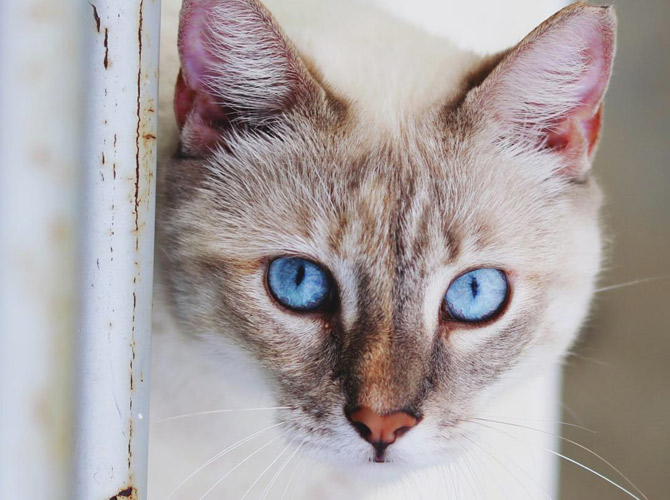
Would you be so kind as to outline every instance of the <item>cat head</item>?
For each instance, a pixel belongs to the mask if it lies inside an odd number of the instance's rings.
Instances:
[[[267,10],[254,0],[191,0],[182,9],[179,42],[181,69],[176,86],[175,109],[181,132],[179,152],[166,166],[160,224],[170,293],[183,330],[216,345],[234,346],[256,361],[284,409],[278,414],[286,438],[325,460],[356,466],[376,461],[419,466],[443,459],[464,442],[465,424],[507,385],[560,358],[573,340],[586,313],[600,259],[598,220],[600,193],[589,172],[601,125],[602,101],[610,76],[615,44],[615,17],[612,9],[575,4],[554,15],[509,51],[471,62],[459,77],[459,88],[433,88],[425,102],[405,107],[393,123],[377,118],[386,113],[330,84],[312,61],[304,61]]]

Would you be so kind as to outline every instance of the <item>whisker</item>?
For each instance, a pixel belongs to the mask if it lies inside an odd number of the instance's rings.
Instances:
[[[297,477],[297,484],[301,485],[305,483],[303,483],[303,479],[309,469],[310,472],[314,467],[314,462],[310,460],[306,460],[305,463],[305,467],[302,468]]]
[[[483,460],[478,461],[485,470],[489,477],[491,477],[506,500],[509,500],[507,493],[498,479],[495,473],[492,472],[492,468]]]
[[[289,488],[299,468],[304,469],[306,466],[306,459],[302,458],[298,465],[295,467],[284,489],[281,497],[280,500],[284,500],[284,499]]]
[[[450,464],[446,464],[441,470],[442,473],[437,476],[441,483],[441,491],[444,491],[446,497],[450,497],[449,493],[450,491],[450,485],[447,479],[450,479],[451,471]],[[441,469],[436,469],[439,470]]]
[[[273,428],[278,427],[282,423],[277,423],[254,433],[240,440],[214,455],[185,478],[164,500],[168,500],[192,478],[209,465],[233,450],[239,447],[263,433]]]
[[[627,494],[631,497],[636,500],[641,500],[641,498],[637,496],[627,489],[623,487],[614,481],[600,473],[590,468],[571,458],[561,454],[553,450],[546,449],[544,450],[555,455],[581,468],[594,474],[618,489]],[[644,494],[642,498],[647,499],[647,498]]]
[[[471,456],[465,455],[463,458],[469,472],[468,476],[469,475],[472,479],[472,483],[477,491],[475,493],[479,492],[479,498],[484,498],[484,492],[476,474],[475,473],[475,467],[474,469],[470,460]]]
[[[595,290],[594,293],[596,293],[613,290],[630,286],[647,283],[649,282],[662,281],[670,279],[670,275],[664,275],[666,276],[651,277],[634,280],[618,284],[602,287]]]
[[[231,469],[212,485],[198,500],[204,500],[207,495],[212,491],[224,480],[233,472],[246,462],[273,442],[277,440],[281,436],[276,436],[250,454]]]
[[[499,423],[508,423],[501,419],[540,423],[561,425],[578,429],[591,433],[596,434],[596,431],[585,427],[581,425],[571,423],[562,421],[553,421],[533,419],[522,418],[514,417],[504,417],[490,416],[494,419],[499,419],[501,420],[492,420],[488,418],[480,417],[473,417],[473,419]],[[547,432],[542,430],[530,427],[526,427],[526,428],[540,432]]]
[[[211,410],[185,414],[183,414],[165,418],[152,422],[152,425],[159,424],[171,421],[182,419],[189,417],[206,415],[215,414],[230,413],[235,412],[258,411],[266,411],[273,410],[288,409],[288,406],[277,406],[273,407],[244,408],[231,409]]]
[[[268,471],[284,454],[289,448],[288,444],[277,456],[258,476],[252,483],[240,499],[240,500],[244,500],[254,487],[260,480]]]
[[[294,451],[282,465],[280,466],[271,479],[271,480],[264,490],[260,499],[261,500],[265,500],[271,488],[279,476],[292,460],[298,452],[305,440],[303,441]]]
[[[482,443],[478,443],[473,440],[467,439],[472,443],[476,445],[490,457],[494,460],[510,474],[523,488],[528,494],[531,500],[534,498],[533,495],[524,483],[514,474],[510,468],[506,466],[504,462],[494,455],[493,451],[501,451],[496,449],[492,446],[488,446],[488,451]],[[527,477],[530,481],[534,483],[542,494],[549,500],[553,500],[552,498],[545,489],[539,482],[537,479],[530,475],[530,473],[523,468],[516,462],[507,455],[505,455],[505,458]]]
[[[574,351],[568,351],[570,358],[576,358],[595,364],[599,366],[607,367],[611,366],[611,363],[600,360],[599,359],[587,356]]]
[[[561,401],[560,405],[563,409],[577,424],[581,425],[585,425],[584,422],[577,413],[577,412],[573,410],[570,406],[568,406],[565,402]]]
[[[573,459],[553,450],[539,446],[538,448],[565,460],[595,475],[628,495],[635,500],[648,500],[646,496],[641,492],[642,498],[639,497],[630,491],[606,476]],[[480,423],[477,424],[499,432],[500,432],[517,441],[524,444],[522,440],[513,435],[495,427],[490,426]],[[634,489],[640,490],[633,485]],[[525,445],[530,446],[526,442]],[[626,478],[622,473],[622,477]]]
[[[510,475],[526,492],[531,500],[533,500],[533,495],[524,483],[501,461],[490,452],[483,447],[480,443],[478,443],[474,440],[470,439],[466,436],[461,436],[465,439],[478,448],[485,452],[489,456],[494,459],[497,463],[507,471]],[[521,470],[528,475],[523,469],[519,469]],[[533,478],[530,479],[533,480]]]
[[[646,500],[649,500],[646,496],[624,473],[603,457],[594,451],[583,445],[569,438],[546,431],[509,422],[483,419],[479,420],[486,420],[493,423],[497,423],[531,430],[555,437],[565,442],[567,442],[585,451],[603,462],[618,474],[638,493]]]

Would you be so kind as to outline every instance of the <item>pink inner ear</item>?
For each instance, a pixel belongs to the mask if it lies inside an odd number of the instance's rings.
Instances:
[[[174,109],[179,129],[182,129],[186,122],[188,116],[194,104],[197,94],[194,90],[188,87],[184,79],[182,71],[180,69],[175,86]]]
[[[589,158],[594,150],[599,138],[602,121],[602,100],[610,78],[613,51],[611,46],[614,41],[601,29],[595,28],[591,25],[586,24],[582,29],[586,47],[581,52],[580,57],[585,67],[578,80],[578,84],[574,89],[576,96],[574,104],[569,108],[561,121],[549,130],[546,144],[553,149],[562,150],[568,153],[572,152],[578,155],[585,152]]]
[[[181,71],[180,70],[175,87],[174,109],[179,129],[188,134],[188,149],[196,151],[208,151],[215,147],[221,140],[221,129],[228,124],[228,118],[222,106],[217,103],[212,96],[206,93],[197,91],[189,87]]]
[[[317,87],[304,69],[301,62],[267,10],[256,0],[183,0],[178,42],[181,65],[181,73],[176,84],[174,106],[177,120],[182,130],[182,143],[185,150],[210,149],[224,139],[226,129],[238,124],[253,127],[257,124],[267,125],[290,107],[319,95]]]
[[[614,51],[616,19],[611,9],[575,4],[560,12],[527,37],[493,75],[489,85],[490,109],[506,126],[514,138],[533,150],[541,147],[550,148],[563,156],[568,171],[576,174],[584,172],[588,167],[599,136],[601,125],[602,100],[609,81]]]
[[[175,87],[174,106],[175,115],[179,128],[183,131],[187,126],[188,148],[195,150],[209,150],[215,146],[220,139],[220,132],[216,130],[226,118],[224,111],[207,90],[205,82],[207,67],[212,58],[204,43],[204,34],[207,28],[206,24],[208,9],[212,8],[215,2],[200,1],[196,2],[186,1],[183,6],[179,36],[179,44],[181,63],[182,67],[178,75]]]
[[[600,105],[595,113],[591,116],[591,109],[584,110],[584,112],[575,114],[571,118],[564,121],[557,127],[553,128],[547,132],[547,137],[546,144],[549,148],[567,153],[573,153],[577,155],[581,152],[585,151],[589,158],[592,154],[599,139],[602,121],[602,105]]]
[[[213,59],[205,45],[205,36],[207,29],[207,18],[216,2],[208,1],[191,1],[185,1],[182,11],[179,32],[178,43],[182,68],[186,82],[191,89],[198,90],[203,90],[204,80],[208,64]]]

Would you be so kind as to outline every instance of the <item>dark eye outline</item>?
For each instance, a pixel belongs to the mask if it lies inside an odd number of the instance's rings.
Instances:
[[[337,302],[337,289],[336,282],[328,268],[315,260],[302,255],[290,254],[279,255],[266,259],[264,274],[264,286],[268,295],[277,306],[287,312],[302,316],[318,314],[332,314],[336,308]],[[304,309],[294,308],[284,303],[280,300],[272,289],[269,283],[269,274],[272,263],[279,259],[300,259],[308,262],[319,268],[325,275],[330,287],[328,292],[321,303],[316,307],[312,309]]]
[[[482,265],[470,268],[460,273],[450,281],[443,294],[440,308],[441,312],[441,318],[444,322],[455,323],[463,326],[480,327],[488,325],[498,320],[507,310],[513,294],[512,281],[509,273],[495,266]],[[506,284],[506,293],[504,298],[496,310],[490,314],[480,319],[474,320],[467,320],[454,317],[449,310],[446,298],[446,294],[455,281],[472,272],[481,269],[493,269],[499,272],[503,277]]]

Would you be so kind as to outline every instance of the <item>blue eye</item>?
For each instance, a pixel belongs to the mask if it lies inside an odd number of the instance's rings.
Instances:
[[[280,257],[271,262],[268,271],[267,279],[269,288],[276,300],[284,306],[297,311],[314,311],[324,304],[330,295],[331,287],[330,279],[325,271],[315,263],[298,257]]]
[[[451,283],[445,295],[445,305],[450,315],[457,320],[467,322],[479,322],[491,318],[502,308],[508,295],[508,283],[505,275],[502,271],[492,268],[481,268],[466,273],[460,276]]]

